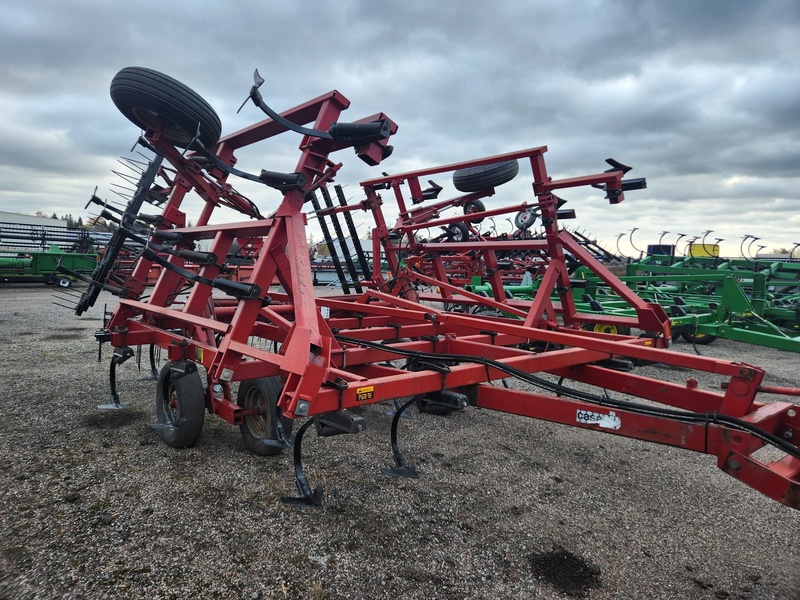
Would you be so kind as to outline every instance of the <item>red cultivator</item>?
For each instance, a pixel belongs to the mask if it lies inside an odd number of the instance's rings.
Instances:
[[[644,187],[644,180],[622,180],[627,168],[611,160],[612,169],[600,174],[553,181],[547,174],[543,147],[366,181],[364,200],[316,211],[329,220],[367,210],[373,215],[373,266],[357,284],[357,293],[315,299],[306,240],[306,202],[318,207],[317,192],[325,194],[340,166],[329,157],[347,147],[372,166],[389,155],[395,124],[381,113],[348,124],[338,120],[350,102],[335,91],[278,114],[262,102],[259,77],[249,96],[269,117],[222,139],[217,115],[198,95],[172,79],[147,69],[127,68],[114,77],[111,96],[122,112],[145,131],[140,142],[158,155],[119,222],[121,238],[144,241],[134,273],[123,281],[99,270],[77,309],[86,310],[101,287],[120,295],[119,306],[98,338],[112,344],[110,407],[120,407],[115,384],[115,367],[134,354],[131,346],[156,345],[166,350],[169,361],[159,373],[156,396],[159,435],[170,445],[183,448],[198,441],[206,410],[241,428],[246,445],[258,454],[273,454],[292,447],[299,498],[286,500],[319,506],[322,489],[311,490],[300,462],[303,436],[312,424],[321,436],[360,432],[367,426],[359,407],[395,399],[396,411],[391,430],[395,464],[386,474],[415,477],[415,468],[405,462],[396,439],[400,415],[414,402],[423,411],[443,413],[475,406],[716,454],[719,468],[778,501],[800,509],[800,451],[792,442],[800,432],[797,405],[784,401],[765,404],[755,400],[758,393],[800,394],[800,390],[763,388],[764,370],[754,366],[670,352],[669,319],[660,306],[642,301],[623,285],[557,222],[570,215],[554,191],[579,186],[601,187],[612,204],[622,200],[624,191]],[[236,169],[235,150],[291,130],[302,135],[296,172],[250,174]],[[637,317],[608,317],[577,312],[573,294],[580,289],[569,273],[576,262],[590,268],[634,308]],[[504,290],[505,261],[512,255],[530,260],[526,268],[544,277],[533,301],[509,299]],[[657,363],[716,374],[723,385],[719,390],[702,389],[693,377],[678,385],[633,373],[635,364]],[[531,175],[533,198],[488,211],[479,200],[516,175],[519,162]],[[221,258],[254,238],[263,238],[249,282],[221,278]],[[240,176],[283,192],[279,209],[266,217],[228,182]],[[492,298],[465,292],[449,280],[452,264],[478,271],[492,287]],[[516,214],[517,236],[484,236],[473,226],[477,219]],[[451,172],[460,195],[438,202],[442,187],[432,182],[424,191],[419,180]],[[181,203],[191,191],[206,203],[196,225],[188,228]],[[233,208],[249,220],[210,226],[211,216],[218,207]],[[606,324],[640,330],[639,338],[583,330],[587,324]],[[154,188],[165,199],[160,216],[140,214],[140,208]],[[400,211],[393,226],[384,217],[383,191],[393,194]],[[162,266],[159,280],[145,298],[142,280],[154,262]],[[781,458],[765,464],[752,455],[765,444],[780,449]],[[538,218],[545,230],[542,239],[526,239],[525,225]],[[447,235],[428,241],[419,238],[420,230],[443,227]],[[464,212],[442,219],[441,211],[460,206]],[[649,402],[611,398],[609,390]],[[525,390],[508,387],[509,377],[524,383]],[[195,249],[202,239],[211,243],[206,252]],[[305,420],[292,438],[293,419]],[[563,386],[564,379],[586,385]],[[282,291],[269,291],[276,280]]]

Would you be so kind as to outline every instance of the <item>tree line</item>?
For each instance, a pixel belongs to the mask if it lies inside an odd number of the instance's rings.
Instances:
[[[106,220],[101,217],[93,217],[84,222],[81,216],[74,218],[71,213],[58,217],[54,211],[50,218],[55,220],[59,219],[65,221],[68,229],[83,229],[91,231],[110,231],[115,228],[115,224],[107,222]]]

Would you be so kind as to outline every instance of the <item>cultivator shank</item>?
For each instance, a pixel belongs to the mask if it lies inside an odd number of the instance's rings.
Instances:
[[[156,398],[159,435],[172,446],[190,446],[198,439],[205,410],[241,427],[246,444],[259,455],[292,447],[300,504],[320,505],[322,491],[312,490],[302,470],[301,441],[312,424],[319,436],[361,432],[367,427],[363,406],[396,399],[391,431],[395,465],[386,474],[413,477],[418,471],[402,458],[397,433],[400,416],[414,402],[422,411],[440,414],[475,406],[716,454],[722,469],[773,498],[799,508],[800,454],[790,441],[800,427],[794,403],[765,404],[755,400],[765,372],[754,366],[670,352],[670,320],[661,306],[638,298],[558,222],[573,215],[555,191],[583,186],[601,188],[612,205],[623,200],[625,191],[643,188],[644,180],[623,180],[628,168],[613,161],[605,173],[556,181],[547,174],[543,147],[364,181],[364,198],[349,205],[337,188],[338,207],[329,191],[341,165],[330,160],[333,153],[350,147],[369,165],[377,165],[392,152],[387,142],[397,127],[382,112],[350,124],[338,121],[350,102],[334,91],[278,115],[262,101],[258,77],[249,97],[269,117],[243,130],[214,140],[215,113],[185,87],[166,86],[164,75],[133,67],[119,73],[112,87],[154,88],[162,92],[157,103],[147,94],[114,97],[123,112],[145,131],[141,142],[170,164],[170,188],[160,218],[147,220],[148,240],[163,252],[142,251],[130,284],[123,282],[119,305],[101,335],[122,358],[126,348],[151,344],[163,348],[170,360],[160,373]],[[306,203],[333,225],[341,216],[352,235],[352,212],[369,213],[374,221],[371,271],[363,256],[347,265],[354,293],[315,298],[306,234]],[[294,172],[249,174],[236,169],[235,151],[291,130],[301,135],[300,157]],[[581,312],[576,304],[571,274],[579,264],[589,268],[629,304],[634,314],[620,317]],[[633,366],[655,362],[714,374],[726,389],[702,389],[692,377],[680,385],[634,374]],[[250,280],[234,282],[221,278],[221,260],[235,243],[261,239]],[[533,198],[487,209],[481,201],[517,175],[519,162],[529,168]],[[280,206],[267,216],[231,187],[230,177],[244,177],[281,192]],[[506,293],[511,255],[523,271],[541,276],[540,290],[532,300],[517,300]],[[515,214],[518,231],[505,237],[480,231],[478,221]],[[461,278],[478,273],[489,284],[491,294],[465,292],[451,277],[452,264]],[[205,202],[196,226],[188,226],[181,202],[192,191]],[[135,284],[155,261],[162,265],[161,274],[147,297]],[[778,447],[784,457],[772,463],[758,462],[752,454],[765,443]],[[634,328],[638,337],[585,330],[598,322]],[[240,212],[246,220],[212,225],[212,215],[222,207]],[[449,200],[438,200],[445,188],[433,179],[451,174],[459,193]],[[392,195],[397,204],[397,220],[388,220],[383,194]],[[159,117],[151,122],[136,121],[138,102]],[[536,240],[525,233],[533,220],[540,220],[544,233]],[[175,123],[175,103],[196,120]],[[510,379],[524,383],[525,390],[492,385]],[[651,403],[612,399],[607,390]],[[426,240],[421,233],[440,228],[445,234]],[[306,419],[292,439],[293,420]],[[442,217],[453,206],[464,212]]]

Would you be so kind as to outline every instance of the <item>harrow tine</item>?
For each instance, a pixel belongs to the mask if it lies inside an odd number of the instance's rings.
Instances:
[[[62,308],[64,308],[70,310],[74,310],[74,306],[64,305],[66,304],[61,304],[57,302],[53,302],[51,303]]]

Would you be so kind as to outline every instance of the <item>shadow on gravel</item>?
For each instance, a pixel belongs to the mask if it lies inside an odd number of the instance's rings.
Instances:
[[[84,333],[55,333],[41,338],[46,341],[63,340],[75,340],[82,339],[86,337]],[[83,332],[83,329],[79,330]]]
[[[599,567],[590,564],[581,558],[562,548],[556,548],[555,550],[545,553],[535,554],[530,557],[530,563],[533,574],[546,581],[561,592],[571,596],[581,598],[586,596],[591,588],[601,587],[600,577],[601,571]]]
[[[96,429],[103,429],[114,428],[124,426],[138,420],[143,416],[141,412],[137,411],[123,410],[116,410],[112,411],[98,411],[97,413],[83,416],[82,419],[84,425],[89,428]]]

